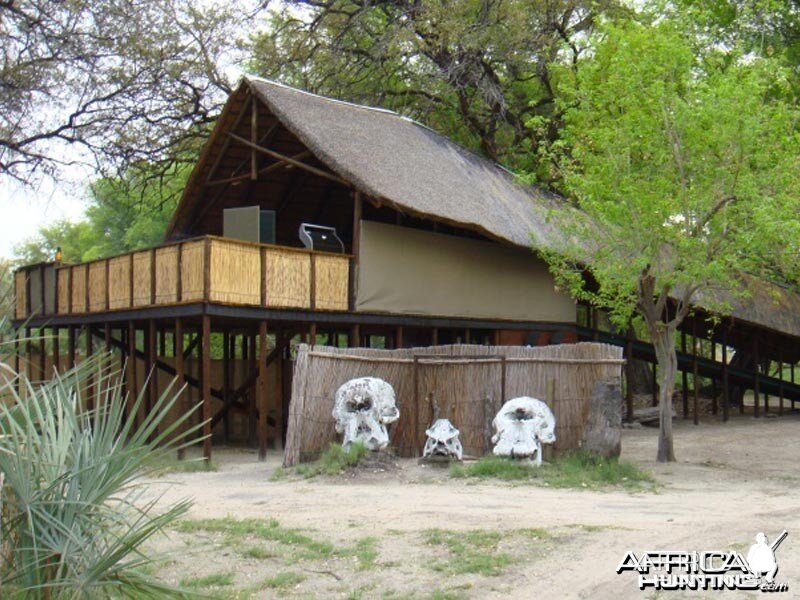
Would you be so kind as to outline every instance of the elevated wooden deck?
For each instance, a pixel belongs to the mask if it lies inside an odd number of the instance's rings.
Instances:
[[[349,307],[350,256],[295,248],[252,243],[220,237],[206,236],[78,264],[43,263],[22,268],[15,273],[16,315],[18,320],[59,315],[84,315],[204,302],[236,306],[323,311],[347,311]]]

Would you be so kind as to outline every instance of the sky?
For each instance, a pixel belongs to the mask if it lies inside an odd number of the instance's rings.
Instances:
[[[9,178],[0,179],[0,258],[13,258],[13,247],[28,238],[35,236],[40,227],[61,219],[79,220],[84,213],[88,202],[86,187],[89,178],[78,170],[73,172],[60,174],[58,182],[46,177],[34,188],[27,187]]]

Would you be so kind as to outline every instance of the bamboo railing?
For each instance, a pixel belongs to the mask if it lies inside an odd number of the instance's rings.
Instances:
[[[304,249],[260,244],[212,236],[206,236],[79,264],[61,265],[44,263],[21,268],[15,274],[16,318],[70,314],[82,314],[204,302],[232,305],[303,309],[325,311],[347,311],[349,303],[350,256],[311,251]]]

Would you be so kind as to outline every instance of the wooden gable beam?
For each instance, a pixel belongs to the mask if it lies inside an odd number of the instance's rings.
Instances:
[[[305,170],[316,175],[333,181],[347,187],[352,187],[349,183],[332,173],[309,165],[301,161],[253,143],[246,139],[237,135],[231,131],[228,131],[228,136],[244,145],[269,156],[276,159]]]

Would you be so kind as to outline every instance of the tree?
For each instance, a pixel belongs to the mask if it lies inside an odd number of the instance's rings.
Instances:
[[[213,121],[231,88],[224,66],[237,60],[237,39],[253,15],[241,4],[203,3],[202,8],[189,0],[161,0],[152,3],[132,0],[0,0],[0,36],[4,40],[0,70],[0,177],[12,177],[30,185],[43,173],[56,174],[61,166],[84,162],[105,173],[126,171],[142,162],[167,168],[182,157],[180,151],[204,136],[204,127]]]
[[[58,247],[62,249],[62,259],[66,262],[81,262],[156,245],[162,241],[169,221],[175,208],[178,196],[184,186],[190,169],[187,164],[172,170],[161,177],[161,184],[157,187],[144,187],[138,201],[131,202],[130,190],[140,188],[144,185],[141,179],[150,177],[152,172],[142,167],[120,177],[109,177],[98,179],[90,187],[91,200],[84,219],[74,222],[63,220],[41,228],[38,234],[15,247],[16,260],[18,264],[29,264],[52,260]]]
[[[544,116],[552,125],[546,134],[555,138],[558,126],[552,65],[558,63],[577,64],[584,48],[586,37],[599,15],[617,10],[615,1],[587,2],[583,0],[456,0],[378,0],[370,3],[359,0],[294,0],[287,3],[291,8],[274,14],[268,30],[254,38],[253,71],[319,93],[356,102],[389,107],[421,121],[491,159],[513,166],[528,165],[541,139],[537,128],[528,126],[532,116]]]
[[[798,112],[785,98],[788,83],[781,66],[765,58],[744,57],[731,50],[698,51],[673,23],[666,21],[651,27],[631,23],[609,28],[591,56],[564,90],[564,128],[562,140],[552,151],[566,187],[587,219],[572,218],[571,236],[589,243],[569,243],[562,254],[549,256],[555,276],[579,297],[609,309],[619,324],[627,323],[634,311],[643,317],[660,367],[660,429],[657,460],[673,462],[672,399],[677,363],[674,334],[694,305],[701,297],[704,306],[724,313],[729,306],[724,299],[747,294],[744,273],[765,277],[773,274],[769,266],[776,256],[786,263],[785,272],[797,277],[800,254],[800,212]],[[598,284],[598,290],[586,286],[584,271]]]

